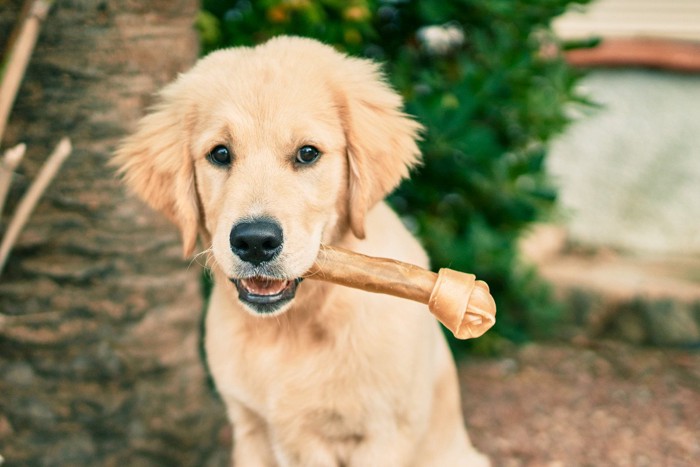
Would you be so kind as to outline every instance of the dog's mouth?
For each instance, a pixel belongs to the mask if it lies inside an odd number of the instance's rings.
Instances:
[[[302,278],[292,279],[282,279],[260,276],[236,279],[231,279],[238,291],[239,300],[257,313],[264,314],[274,313],[280,309],[294,298],[298,284],[302,281]]]

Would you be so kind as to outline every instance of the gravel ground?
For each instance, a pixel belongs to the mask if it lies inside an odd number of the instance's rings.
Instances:
[[[473,444],[490,456],[495,466],[700,466],[700,352],[641,348],[615,342],[606,341],[571,344],[549,343],[530,344],[498,358],[469,358],[459,364],[465,414]]]

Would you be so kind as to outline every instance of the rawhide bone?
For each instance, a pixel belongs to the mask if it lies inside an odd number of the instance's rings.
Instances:
[[[315,279],[376,293],[387,294],[427,304],[431,313],[459,339],[465,339],[479,337],[495,324],[496,305],[485,282],[477,280],[473,274],[464,273],[444,268],[435,273],[411,264],[384,258],[371,257],[340,248],[322,245],[314,265],[303,277],[310,279]]]

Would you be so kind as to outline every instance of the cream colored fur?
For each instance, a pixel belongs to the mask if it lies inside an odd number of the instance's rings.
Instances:
[[[427,267],[426,253],[382,200],[420,159],[416,141],[421,126],[403,113],[401,98],[385,84],[375,63],[347,57],[311,39],[280,37],[254,48],[235,48],[212,53],[161,92],[159,104],[141,122],[137,132],[123,143],[114,159],[128,185],[156,209],[162,211],[181,228],[186,256],[194,251],[198,235],[202,240],[215,281],[206,319],[205,342],[208,364],[235,430],[233,460],[235,466],[459,466],[488,465],[487,459],[472,448],[463,424],[455,366],[439,326],[422,305],[384,295],[372,294],[308,279],[300,284],[293,302],[269,316],[260,316],[242,304],[231,280],[246,267],[230,249],[229,234],[234,223],[259,216],[276,219],[284,231],[284,244],[274,266],[289,279],[301,276],[313,262],[321,243],[333,244],[367,254],[398,259]],[[299,147],[311,144],[322,151],[320,159],[307,167],[294,166],[294,155]],[[234,158],[229,168],[215,167],[205,156],[220,143],[230,148]]]

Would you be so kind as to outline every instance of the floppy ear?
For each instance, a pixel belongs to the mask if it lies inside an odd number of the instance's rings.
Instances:
[[[420,151],[416,142],[423,127],[402,111],[402,98],[386,83],[378,65],[368,60],[347,58],[341,79],[342,86],[338,91],[341,97],[340,105],[347,143],[349,182],[349,204],[348,209],[351,230],[359,238],[364,238],[364,221],[367,211],[394,189],[403,178],[407,177],[411,168],[420,162]]]
[[[153,208],[163,213],[180,228],[183,242],[183,252],[186,258],[191,255],[195,247],[200,221],[193,163],[189,155],[186,119],[181,107],[168,100],[167,87],[161,95],[162,101],[154,110],[140,121],[136,132],[124,140],[112,160],[112,165],[117,166],[118,171],[126,185]]]

